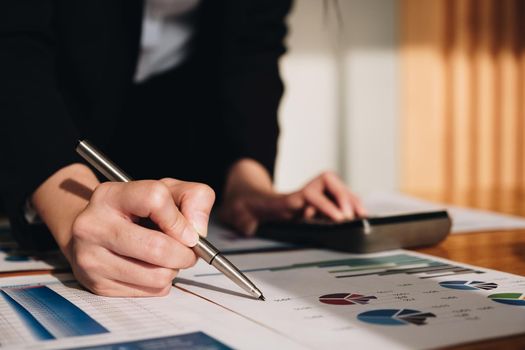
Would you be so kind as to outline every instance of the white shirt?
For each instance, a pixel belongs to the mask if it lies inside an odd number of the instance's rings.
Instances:
[[[192,23],[190,16],[192,11],[196,8],[201,0],[146,0],[142,27],[141,46],[141,50],[134,78],[134,82],[142,82],[155,75],[166,71],[180,64],[188,54],[188,43],[194,31],[194,23]]]

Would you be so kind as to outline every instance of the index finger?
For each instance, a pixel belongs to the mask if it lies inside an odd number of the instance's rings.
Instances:
[[[350,200],[347,196],[347,189],[344,183],[334,174],[328,172],[322,175],[323,184],[328,192],[333,198],[338,206],[344,214],[345,218],[350,219],[354,218],[353,212]]]
[[[167,186],[163,183],[159,181],[147,180],[135,181],[129,183],[123,184],[125,186],[118,197],[117,204],[125,213],[145,218],[148,217],[159,227],[161,231],[171,236],[187,246],[192,247],[196,245],[198,241],[198,234],[192,226],[181,213],[177,207]]]
[[[327,173],[323,178],[325,186],[328,191],[334,198],[341,209],[347,218],[353,219],[354,213],[360,217],[366,215],[366,211],[362,205],[360,201],[356,196],[352,194],[342,180],[335,174]]]

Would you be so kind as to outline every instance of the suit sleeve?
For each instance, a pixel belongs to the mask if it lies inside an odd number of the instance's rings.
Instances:
[[[55,53],[57,44],[53,34],[53,20],[54,2],[47,0],[5,0],[0,3],[0,181],[1,195],[8,213],[15,236],[25,243],[37,246],[41,240],[47,241],[45,230],[26,224],[22,214],[25,202],[38,186],[57,170],[76,161],[74,149],[77,138],[77,131],[73,122],[67,113],[57,82],[55,68]]]
[[[277,116],[278,107],[283,91],[283,85],[279,74],[278,59],[285,51],[284,40],[287,30],[285,19],[291,5],[290,0],[255,0],[245,1],[229,1],[231,8],[227,9],[228,16],[224,38],[224,56],[222,70],[223,78],[222,95],[223,111],[229,138],[233,145],[236,158],[251,158],[259,161],[273,177],[279,130]]]

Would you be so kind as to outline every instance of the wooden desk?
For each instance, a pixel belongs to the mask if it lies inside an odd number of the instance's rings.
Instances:
[[[463,234],[453,235],[449,236],[446,240],[437,246],[423,249],[416,249],[416,251],[456,261],[507,272],[525,276],[525,230],[507,231]],[[462,350],[471,349],[483,350],[490,349],[525,349],[525,332],[523,335],[480,342],[459,346],[451,347],[450,349]]]
[[[452,260],[520,275],[525,276],[525,230],[518,231],[507,231],[463,234],[451,235],[443,242],[437,246],[421,249],[416,249],[416,251]],[[479,342],[470,344],[452,347],[449,349],[462,350],[469,350],[474,349],[478,350],[497,349],[505,350],[510,349],[525,349],[525,333],[523,335]],[[1,276],[13,275],[23,275],[28,273],[5,273]],[[46,270],[40,273],[48,273]]]

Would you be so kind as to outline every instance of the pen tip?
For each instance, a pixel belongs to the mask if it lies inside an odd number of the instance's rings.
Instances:
[[[265,301],[266,300],[264,296],[262,294],[259,298],[260,300]]]

